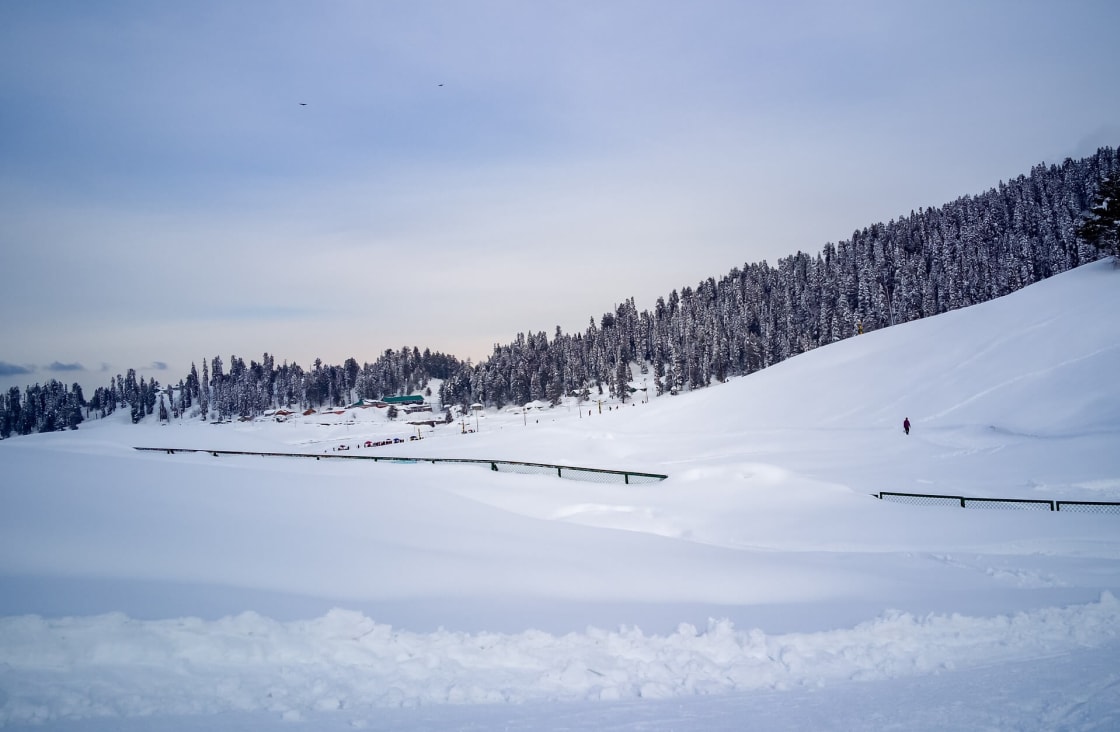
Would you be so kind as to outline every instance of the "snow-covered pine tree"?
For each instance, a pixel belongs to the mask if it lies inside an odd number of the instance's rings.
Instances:
[[[203,372],[201,381],[199,383],[199,397],[200,417],[202,421],[206,421],[208,417],[210,398],[210,381],[207,363],[207,359],[203,358]]]
[[[1092,204],[1083,221],[1077,229],[1077,236],[1106,254],[1120,254],[1120,175],[1114,174],[1100,182],[1093,197]]]

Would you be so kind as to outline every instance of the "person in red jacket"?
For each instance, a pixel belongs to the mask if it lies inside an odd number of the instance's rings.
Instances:
[[[908,435],[910,430],[910,422],[908,418],[909,417],[905,418],[904,419],[903,426],[905,434]]]

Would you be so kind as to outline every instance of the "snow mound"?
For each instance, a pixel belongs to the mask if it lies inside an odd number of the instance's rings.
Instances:
[[[336,609],[317,619],[284,623],[251,612],[210,622],[192,618],[141,622],[120,614],[51,620],[33,616],[0,619],[0,685],[6,691],[0,708],[0,726],[66,719],[212,714],[226,711],[269,712],[293,721],[309,713],[447,704],[481,704],[681,697],[767,689],[814,688],[845,681],[881,680],[1012,661],[1114,644],[1120,635],[1120,601],[1107,592],[1096,603],[986,618],[890,613],[852,628],[824,632],[769,635],[759,630],[740,631],[727,620],[711,620],[703,631],[686,623],[668,635],[648,635],[635,627],[555,635],[534,630],[514,634],[449,632],[415,633],[397,630],[355,612]]]

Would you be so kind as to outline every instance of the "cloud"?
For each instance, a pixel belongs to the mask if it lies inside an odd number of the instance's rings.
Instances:
[[[46,370],[52,372],[68,372],[85,371],[85,368],[79,363],[62,363],[58,361],[55,361],[46,367]]]
[[[146,368],[149,370],[165,371],[168,370],[168,363],[161,361],[154,361]]]
[[[12,376],[30,374],[34,372],[34,368],[0,361],[0,376]]]

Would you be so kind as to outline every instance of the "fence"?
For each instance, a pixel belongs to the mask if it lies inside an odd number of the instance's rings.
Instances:
[[[421,458],[397,456],[340,454],[336,452],[316,454],[309,453],[262,452],[198,449],[134,447],[138,451],[162,452],[167,454],[184,453],[208,453],[215,457],[223,455],[277,457],[296,457],[320,459],[349,459],[404,463],[460,463],[484,465],[497,472],[550,475],[560,478],[590,482],[635,484],[659,482],[666,479],[668,475],[631,471],[622,471],[572,466],[500,460],[461,458]]]
[[[936,505],[966,508],[1009,510],[1036,510],[1058,512],[1058,511],[1088,513],[1120,514],[1120,502],[1078,501],[1070,501],[1034,499],[996,498],[985,498],[945,495],[887,492],[872,495],[880,499],[916,505]]]
[[[1120,514],[1120,503],[1114,502],[1078,501],[1056,501],[1056,510],[1070,512],[1091,513]]]

